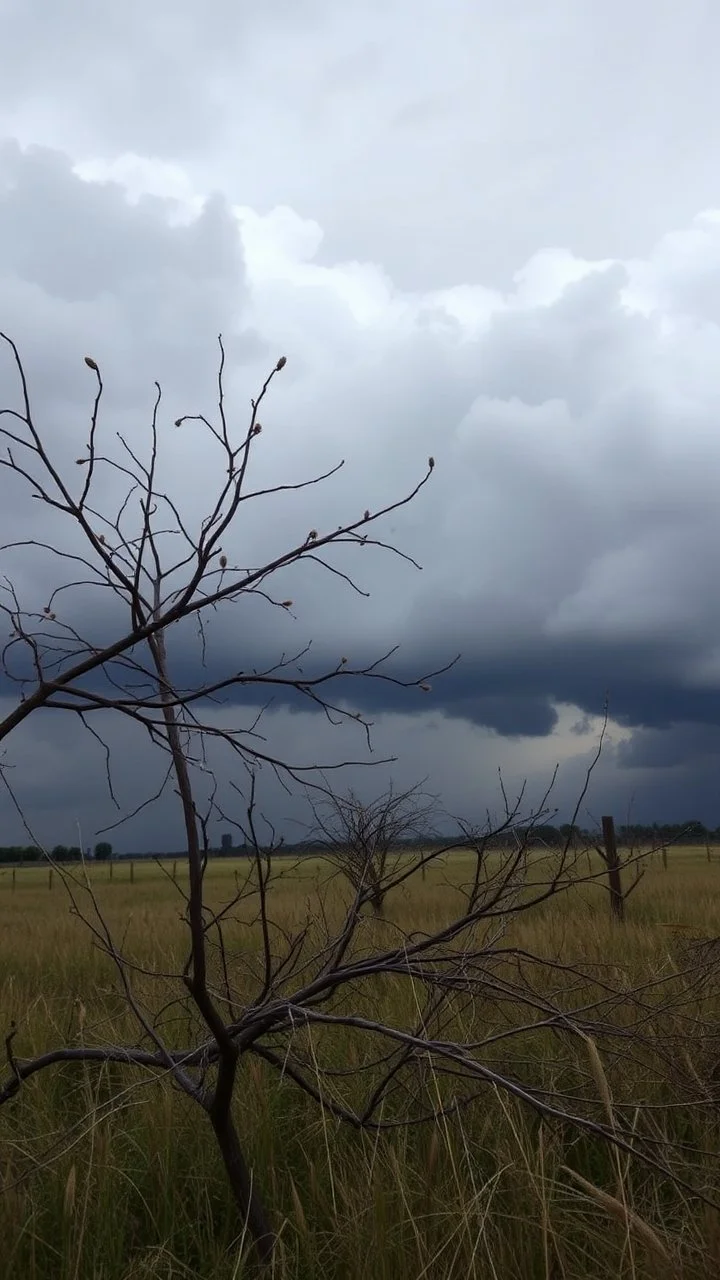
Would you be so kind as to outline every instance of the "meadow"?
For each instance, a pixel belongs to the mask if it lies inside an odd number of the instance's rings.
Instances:
[[[454,1280],[470,1276],[507,1280],[710,1280],[720,1275],[720,1211],[706,1201],[720,1202],[720,1096],[712,1075],[720,1044],[698,1034],[696,1051],[682,1051],[699,1086],[691,1106],[679,1084],[634,1053],[599,1060],[592,1047],[530,1036],[512,1068],[554,1088],[571,1066],[601,1115],[626,1115],[641,1099],[664,1154],[684,1186],[665,1181],[592,1136],[540,1118],[521,1102],[488,1083],[473,1101],[433,1123],[365,1133],[343,1126],[258,1059],[243,1060],[237,1100],[238,1125],[281,1238],[269,1273],[279,1280]],[[0,1111],[0,1276],[5,1280],[238,1280],[256,1273],[242,1239],[209,1126],[172,1083],[117,1066],[64,1064],[34,1076]],[[0,869],[0,1009],[3,1038],[16,1022],[15,1053],[24,1058],[59,1043],[134,1042],[137,1038],[114,968],[70,909],[57,871],[50,885],[47,866]],[[565,962],[595,963],[629,986],[681,969],[684,943],[720,935],[720,854],[696,848],[671,848],[665,867],[658,853],[628,900],[625,925],[612,921],[602,884],[583,884],[510,923],[508,935],[518,947]],[[186,945],[181,902],[169,875],[148,862],[123,863],[91,867],[90,876],[105,918],[133,961],[163,974],[182,968]],[[392,894],[376,927],[428,930],[439,926],[467,866],[458,854]],[[328,872],[322,860],[309,858],[283,874],[273,890],[272,916],[280,928],[296,928]],[[720,1018],[719,984],[711,980],[692,1000],[659,1012],[652,1034],[670,1049],[680,1021]],[[222,859],[208,864],[206,897],[218,905],[231,895],[239,862]],[[391,978],[377,995],[388,1020],[406,1018],[407,990]],[[138,975],[136,985],[151,1008],[169,999],[173,981]],[[334,1040],[338,1069],[357,1066],[359,1050],[351,1035]],[[248,918],[233,940],[250,962],[261,943]],[[330,910],[342,908],[344,884],[335,877],[325,898]],[[361,1083],[351,1074],[339,1084],[349,1105]],[[178,1005],[178,1043],[188,1030]],[[488,1006],[473,1013],[480,1020],[494,1016]],[[703,1188],[705,1200],[693,1195],[689,1185]]]

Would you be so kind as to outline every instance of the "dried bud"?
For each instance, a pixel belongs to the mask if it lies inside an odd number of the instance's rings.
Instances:
[[[283,600],[281,607],[288,608],[292,607],[293,601],[291,600],[285,600],[284,602]]]
[[[285,356],[281,356],[278,361],[276,367],[276,371],[279,371],[283,369],[287,362],[287,361]]]
[[[181,426],[182,422],[182,418],[175,419],[174,426],[177,428]]]
[[[428,457],[428,466],[431,471],[433,469],[435,465],[435,461],[433,456]]]
[[[219,561],[220,567],[224,570],[227,566],[227,558],[224,554],[220,556]]]
[[[253,435],[256,435],[262,432],[262,428],[261,424],[258,423],[254,425],[253,431]]]
[[[342,656],[340,661],[341,665],[347,664],[348,663],[348,659],[346,656]]]
[[[45,606],[43,611],[45,615],[50,616],[51,612],[51,610],[50,606]]]
[[[54,612],[49,612],[48,616],[50,620],[56,620],[56,616]]]
[[[366,509],[364,513],[364,520],[369,520],[370,518],[370,511]]]
[[[427,692],[431,691],[432,686],[428,683],[424,682],[420,682],[419,687],[422,691]]]
[[[85,465],[89,462],[89,458],[77,458],[76,461],[76,465]]]
[[[99,372],[98,366],[95,360],[89,356],[85,356],[84,359],[85,363],[90,369],[94,371]]]
[[[102,533],[96,536],[99,543],[104,545],[106,541],[105,537]]]
[[[318,536],[317,530],[311,529],[307,537],[307,541],[314,541]]]

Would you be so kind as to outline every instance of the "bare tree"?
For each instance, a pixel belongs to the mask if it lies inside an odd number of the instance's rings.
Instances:
[[[431,820],[437,813],[437,800],[422,792],[422,782],[397,793],[391,784],[385,792],[371,800],[363,801],[352,788],[343,794],[338,793],[326,782],[316,799],[311,790],[307,795],[314,821],[307,837],[347,879],[355,892],[366,895],[373,912],[382,914],[387,885],[397,857],[404,846],[414,845],[416,857],[419,845],[428,844],[433,836]]]
[[[657,1072],[662,983],[654,977],[632,988],[602,973],[518,948],[509,934],[514,918],[573,888],[579,877],[578,853],[569,849],[529,851],[526,833],[545,816],[547,800],[520,821],[521,796],[500,822],[477,831],[465,825],[454,839],[407,862],[386,861],[379,877],[359,881],[339,908],[320,884],[301,925],[291,933],[272,918],[272,895],[279,876],[274,834],[260,838],[256,787],[264,769],[287,783],[306,783],[321,765],[288,761],[265,745],[255,720],[231,729],[210,714],[221,695],[285,689],[336,723],[355,720],[367,736],[371,726],[348,702],[353,685],[368,679],[427,690],[432,673],[402,680],[388,665],[393,653],[358,666],[340,658],[326,668],[297,670],[310,659],[307,647],[262,669],[238,667],[211,674],[204,667],[189,685],[173,674],[172,639],[194,620],[204,650],[204,619],[251,596],[286,614],[292,602],[272,594],[272,579],[304,563],[357,587],[326,553],[349,546],[393,549],[372,534],[378,520],[412,500],[429,480],[434,463],[405,497],[373,514],[368,510],[328,533],[314,528],[257,567],[236,567],[222,545],[248,502],[315,485],[337,473],[338,466],[305,481],[252,489],[250,464],[261,429],[258,413],[273,379],[286,363],[281,357],[252,404],[249,425],[236,442],[226,412],[221,341],[216,422],[198,414],[175,423],[197,423],[219,455],[219,483],[197,528],[161,484],[160,387],[151,416],[146,458],[119,434],[116,457],[103,442],[99,411],[104,387],[96,360],[85,358],[97,385],[78,481],[68,480],[35,421],[22,360],[14,343],[4,335],[18,374],[21,407],[3,409],[4,469],[43,508],[67,520],[74,533],[65,547],[37,536],[4,546],[5,555],[24,549],[78,568],[78,578],[58,585],[42,608],[24,605],[17,581],[5,580],[3,610],[13,632],[2,653],[4,679],[17,687],[18,702],[0,725],[2,740],[38,709],[73,714],[105,751],[110,797],[114,797],[110,747],[93,724],[108,711],[131,721],[166,757],[166,784],[174,785],[184,822],[188,879],[172,884],[183,900],[188,954],[179,972],[149,970],[111,933],[87,867],[57,866],[72,906],[115,968],[117,983],[138,1030],[134,1042],[119,1044],[86,1033],[81,1044],[66,1041],[33,1058],[21,1056],[22,1026],[6,1028],[7,1077],[0,1084],[0,1104],[11,1102],[26,1081],[60,1063],[116,1064],[169,1079],[207,1115],[239,1214],[263,1264],[273,1256],[276,1236],[258,1172],[248,1161],[238,1123],[236,1084],[245,1061],[259,1058],[333,1116],[357,1128],[381,1130],[451,1114],[488,1086],[516,1097],[552,1123],[569,1124],[610,1142],[664,1177],[676,1176],[651,1124],[644,1132],[640,1113],[598,1116],[584,1086],[586,1074],[569,1052],[563,1086],[528,1076],[528,1044],[547,1034],[573,1046],[591,1041],[599,1054],[645,1056]],[[430,932],[412,932],[399,921],[378,920],[364,908],[469,844],[471,875],[444,897],[443,920]],[[210,821],[218,817],[239,827],[253,855],[227,902],[209,906],[205,889]],[[209,761],[218,747],[225,747],[247,781],[234,784],[245,814],[234,818],[219,795]],[[670,974],[672,1012],[694,1000],[688,1043],[703,1034],[697,971]],[[111,606],[82,632],[71,593],[86,601],[89,584],[109,594]],[[412,1017],[398,1026],[377,992],[410,983]],[[351,1077],[366,1088],[362,1106],[344,1093],[349,1073],[337,1071],[337,1038],[353,1047]],[[114,512],[103,506],[99,476],[127,482]],[[257,952],[232,945],[230,923],[255,931]],[[21,815],[22,799],[3,764],[0,781]],[[495,850],[496,840],[518,826],[526,834],[517,845]],[[178,1044],[178,1005],[187,1039]],[[680,1059],[676,1050],[667,1063],[671,1073]]]
[[[317,764],[292,763],[263,750],[256,719],[249,728],[229,731],[201,713],[201,708],[222,695],[252,687],[261,695],[277,688],[291,690],[336,723],[354,718],[369,734],[369,725],[362,715],[333,700],[329,690],[336,685],[347,699],[351,682],[362,678],[428,690],[429,673],[405,681],[387,669],[395,650],[359,667],[343,659],[307,675],[298,664],[309,656],[309,645],[261,670],[239,668],[183,689],[172,678],[167,641],[170,630],[195,619],[205,646],[204,619],[217,608],[253,596],[284,612],[291,610],[292,600],[278,600],[269,593],[271,578],[302,562],[319,567],[358,591],[350,577],[324,557],[329,549],[348,545],[396,550],[372,535],[373,525],[413,499],[427,483],[435,462],[430,458],[424,477],[401,499],[372,514],[369,510],[324,534],[313,528],[271,560],[250,569],[231,564],[222,544],[247,502],[312,487],[337,474],[343,463],[308,479],[254,490],[250,488],[251,459],[262,429],[258,414],[271,384],[287,362],[281,356],[252,403],[249,424],[236,441],[226,411],[224,383],[225,351],[219,337],[218,422],[199,414],[180,417],[173,426],[196,423],[207,432],[220,462],[218,483],[198,530],[191,529],[175,499],[160,486],[162,388],[157,384],[146,459],[118,432],[119,449],[114,457],[103,443],[100,420],[103,380],[95,359],[84,358],[97,384],[84,453],[76,459],[83,475],[75,485],[63,475],[63,462],[53,457],[34,418],[25,370],[15,342],[2,333],[14,361],[21,393],[20,407],[0,409],[6,452],[0,463],[39,504],[70,519],[76,532],[67,549],[38,537],[4,544],[2,551],[32,550],[77,567],[82,577],[58,584],[43,609],[24,607],[15,584],[6,578],[2,608],[12,632],[2,654],[4,676],[18,688],[18,702],[0,725],[0,741],[38,709],[71,711],[96,738],[91,717],[109,709],[134,721],[169,758],[166,782],[174,778],[183,815],[189,872],[186,913],[191,942],[182,980],[217,1049],[217,1077],[211,1087],[192,1078],[167,1050],[132,996],[127,967],[104,929],[103,942],[118,966],[125,992],[152,1047],[150,1058],[172,1070],[178,1082],[208,1113],[241,1214],[247,1220],[262,1256],[268,1256],[273,1235],[244,1160],[230,1110],[240,1050],[212,993],[208,967],[208,920],[203,901],[203,879],[208,849],[207,824],[213,806],[201,813],[192,771],[203,766],[208,743],[226,745],[248,771],[254,795],[254,770],[264,764],[284,779],[306,776]],[[79,632],[69,595],[100,587],[122,606],[126,621],[111,642]],[[113,515],[95,504],[95,492],[107,477],[126,482]],[[149,1061],[144,1050],[122,1060]],[[180,552],[166,559],[165,549],[180,543]],[[5,769],[0,776],[8,791],[11,785]],[[15,1084],[23,1077],[13,1065]],[[95,628],[102,635],[104,617]]]

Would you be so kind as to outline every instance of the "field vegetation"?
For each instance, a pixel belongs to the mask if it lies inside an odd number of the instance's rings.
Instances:
[[[451,1010],[459,1040],[484,1042],[482,1061],[555,1097],[567,1096],[590,1121],[637,1131],[671,1178],[593,1135],[546,1116],[487,1080],[470,1090],[429,1061],[422,1084],[425,1103],[436,1099],[437,1120],[374,1131],[344,1125],[255,1056],[242,1057],[234,1105],[248,1158],[280,1234],[267,1274],[286,1280],[444,1280],[473,1276],[512,1280],[710,1279],[720,1275],[720,1187],[720,1040],[708,1032],[720,1014],[712,954],[720,913],[720,856],[695,846],[652,855],[622,924],[612,919],[603,880],[579,884],[527,912],[477,927],[503,931],[503,946],[557,962],[533,980],[573,1005],[601,1000],[603,982],[630,994],[607,1005],[603,1015],[628,1031],[611,1046],[537,1026],[517,1041],[502,1038],[512,1021],[528,1020],[527,1006],[497,998],[497,981],[485,1000],[478,986]],[[0,1271],[7,1280],[158,1280],[202,1277],[232,1280],[255,1274],[257,1263],[243,1234],[211,1131],[171,1080],[113,1063],[63,1063],[27,1080],[0,1113]],[[62,1044],[125,1043],[136,1034],[116,969],[71,909],[58,872],[50,889],[47,866],[0,870],[0,1001],[5,1029],[16,1026],[11,1052],[26,1058]],[[168,868],[136,862],[131,883],[128,864],[92,866],[88,873],[103,914],[130,962],[154,973],[138,972],[135,992],[163,1023],[165,1040],[179,1046],[190,1038],[191,1007],[177,998],[177,980],[188,946],[181,901]],[[388,894],[381,918],[371,911],[352,945],[376,949],[399,926],[405,935],[438,931],[471,871],[471,854],[453,853]],[[350,1027],[299,1026],[292,1053],[318,1069],[317,1085],[350,1110],[362,1106],[378,1047]],[[322,858],[279,866],[268,913],[276,930],[293,934],[321,910],[340,921],[350,893],[346,880]],[[412,982],[392,976],[362,992],[342,991],[346,1011],[406,1027],[422,1001]],[[226,926],[236,993],[254,997],[262,942],[251,901]],[[204,897],[209,908],[227,902],[246,864],[226,858],[208,864]],[[405,1116],[419,1099],[389,1094],[384,1117]],[[637,991],[643,991],[643,1018],[631,1017]],[[443,1110],[456,1092],[460,1104],[449,1114]]]

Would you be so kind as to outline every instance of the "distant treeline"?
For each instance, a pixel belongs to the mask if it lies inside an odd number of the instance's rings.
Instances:
[[[624,847],[653,846],[675,843],[703,845],[720,841],[720,827],[713,829],[698,821],[688,821],[683,823],[649,824],[616,824],[616,837],[619,845]],[[603,839],[598,831],[568,824],[563,824],[557,827],[550,825],[539,825],[526,829],[516,827],[503,838],[505,843],[519,843],[526,837],[530,842],[543,843],[549,846],[563,846],[568,842],[579,845],[596,844]]]
[[[30,845],[28,846],[0,846],[0,864],[32,862],[42,860],[45,852],[38,846]],[[51,857],[58,862],[79,862],[82,857],[82,849],[78,846],[66,846],[58,844],[50,850]],[[94,857],[99,860],[111,858],[113,854],[112,847],[108,842],[100,842],[95,846]]]
[[[0,847],[0,864],[5,863],[13,863],[29,861],[38,861],[43,857],[43,853],[41,849],[35,846],[8,846],[6,847]]]
[[[698,821],[668,824],[616,824],[616,837],[621,846],[653,845],[660,846],[667,843],[720,843],[720,827],[713,829]],[[599,831],[568,824],[555,825],[539,824],[525,828],[516,826],[492,838],[492,843],[515,846],[526,842],[561,848],[568,842],[582,845],[599,843],[603,839]],[[440,846],[455,838],[447,834],[435,834],[398,842],[394,847],[399,851],[425,849]],[[296,856],[316,854],[320,847],[318,841],[309,841],[283,845],[278,852]],[[232,846],[226,843],[218,852],[220,856],[240,856],[253,854],[253,848],[243,845]]]
[[[713,829],[696,820],[683,823],[665,824],[628,824],[616,826],[617,841],[621,846],[630,847],[682,843],[702,845],[720,843],[720,827]],[[557,826],[543,824],[524,829],[516,827],[499,837],[493,838],[493,843],[515,846],[524,842],[562,848],[567,842],[582,846],[599,842],[601,838],[598,832],[568,824]],[[0,864],[38,862],[44,858],[43,850],[36,846],[0,846]],[[97,860],[107,860],[115,857],[149,859],[156,857],[180,859],[185,856],[181,851],[174,853],[151,852],[129,855],[115,855],[109,842],[99,842],[89,856]],[[283,844],[274,851],[275,856],[310,856],[321,851],[318,842],[309,840],[290,844]],[[254,855],[253,847],[245,844],[233,845],[225,837],[220,848],[208,851],[208,857],[241,857]],[[429,835],[423,838],[397,842],[397,851],[409,851],[445,844],[450,837],[440,835]],[[50,852],[56,862],[79,862],[83,854],[79,846],[55,845]]]

